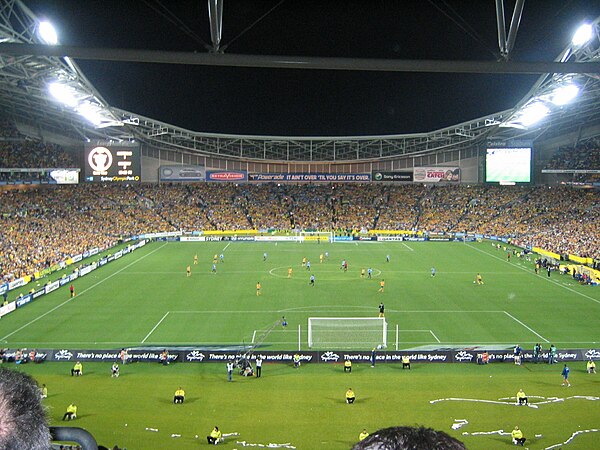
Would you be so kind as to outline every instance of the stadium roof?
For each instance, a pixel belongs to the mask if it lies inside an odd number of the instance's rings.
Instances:
[[[227,44],[208,44],[183,22],[202,22],[208,37],[211,23],[196,6],[195,15],[189,16],[190,2],[180,2],[170,10],[158,0],[144,2],[146,9],[131,6],[122,10],[133,25],[128,35],[117,5],[133,2],[115,2],[111,24],[105,23],[106,5],[100,12],[84,1],[85,8],[107,32],[99,34],[85,14],[77,25],[88,34],[67,33],[70,46],[47,46],[37,34],[40,18],[19,0],[5,0],[0,8],[0,103],[5,113],[42,134],[53,133],[79,142],[83,140],[137,140],[160,148],[231,157],[276,160],[333,161],[360,160],[465,148],[487,139],[538,139],[600,122],[600,64],[599,19],[592,21],[593,39],[580,47],[569,44],[564,32],[551,33],[543,43],[538,32],[536,44],[547,54],[519,53],[519,39],[531,44],[524,29],[518,39],[501,39],[488,29],[485,37],[518,44],[509,50],[501,45],[494,55],[477,30],[449,2],[428,2],[428,14],[440,10],[446,22],[432,15],[432,25],[456,27],[460,32],[449,30],[455,47],[448,46],[444,35],[429,47],[428,60],[416,60],[411,51],[423,51],[422,42],[401,49],[385,14],[408,13],[395,2],[377,4],[374,15],[363,15],[364,9],[351,2],[347,8],[335,10],[345,19],[354,18],[348,28],[314,9],[311,13],[317,23],[329,23],[336,33],[321,34],[317,49],[304,48],[297,41],[314,42],[314,38],[288,40],[281,32],[298,24],[289,13],[302,13],[287,2],[273,2],[263,13],[264,17],[245,31],[240,15],[261,12],[248,9],[247,2],[227,2],[237,9],[226,10],[222,23],[237,31]],[[541,98],[548,105],[558,83],[575,82],[581,90],[573,105],[551,106],[548,117],[537,125],[527,127],[520,113]],[[298,126],[298,122],[310,122],[313,130],[328,130],[315,124],[323,111],[322,122],[335,122],[326,113],[332,108],[346,125],[334,126],[336,130],[356,130],[346,136],[320,137]],[[356,53],[340,44],[338,35],[352,44],[351,30],[377,30],[380,24],[382,34],[372,38],[372,51],[365,53],[370,45],[359,45]],[[294,96],[307,97],[311,118],[297,114],[292,99],[287,98],[288,107],[281,110],[280,96],[289,90]],[[74,97],[76,107],[57,102],[47,91],[50,82],[57,82]],[[209,129],[216,126],[205,117],[231,111],[238,106],[245,118],[233,114],[217,128],[221,133],[203,133],[203,122]],[[372,93],[382,90],[386,96],[390,86],[417,91],[414,98],[405,93],[390,103]],[[280,125],[291,132],[280,135],[225,134],[228,129],[244,130],[247,125],[252,130],[277,130]],[[208,92],[198,92],[198,86],[181,82],[180,68],[206,82]],[[476,24],[496,21],[495,11],[466,11]],[[408,122],[406,109],[412,119],[435,128],[400,134]],[[58,1],[54,19],[80,13]],[[509,101],[508,108],[475,117],[463,117]],[[217,101],[212,103],[215,78],[225,78]],[[111,84],[129,97],[143,97],[137,101],[119,101]],[[547,57],[558,36],[563,38],[561,53]],[[283,119],[269,129],[271,116],[260,114],[267,110]],[[280,69],[282,65],[311,66],[320,70]],[[143,32],[138,23],[149,22],[156,37]],[[146,110],[160,118],[173,118],[174,125],[141,114]],[[49,9],[34,0],[26,2],[49,16]],[[401,130],[393,135],[364,133],[371,130]],[[392,58],[380,46],[385,44],[404,59]],[[358,97],[365,107],[345,102],[343,97]],[[555,11],[551,17],[562,17],[571,10],[566,6]],[[145,39],[157,45],[150,52],[139,43]],[[258,85],[267,98],[257,99],[254,92]],[[568,69],[572,74],[544,74],[548,70],[563,72]],[[203,64],[234,66],[228,69],[207,67]],[[162,79],[141,73],[149,68]],[[371,99],[374,95],[381,108],[375,111]],[[117,107],[117,103],[134,105],[131,110]],[[256,84],[241,82],[240,78],[253,78]],[[334,89],[345,85],[331,96],[324,89]],[[416,74],[396,73],[409,70],[425,71]],[[545,15],[537,18],[547,25],[550,19]],[[287,59],[280,56],[288,51],[296,53]],[[192,122],[189,116],[200,115],[200,122]],[[434,36],[423,27],[424,39]],[[282,80],[291,82],[290,89],[281,86]],[[170,103],[172,92],[177,92],[176,103]],[[441,47],[441,52],[431,52],[432,45]],[[506,78],[498,74],[508,71],[514,73]],[[196,109],[206,97],[206,107]],[[372,127],[373,122],[382,122],[382,127]],[[471,108],[473,104],[481,104],[481,110]],[[240,53],[230,53],[238,44]],[[459,122],[448,127],[448,119]],[[260,2],[248,2],[258,9]],[[204,48],[193,52],[200,42]],[[134,84],[122,82],[133,77]],[[424,95],[433,88],[433,97]],[[527,21],[526,6],[522,25]],[[545,63],[535,61],[542,55]],[[265,39],[265,29],[272,38]],[[218,6],[221,0],[209,1]],[[240,67],[274,67],[278,69]],[[313,49],[316,56],[307,56]]]

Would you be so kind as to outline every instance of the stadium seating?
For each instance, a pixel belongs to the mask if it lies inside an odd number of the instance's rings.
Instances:
[[[324,185],[220,184],[202,183],[190,185],[143,184],[137,185],[92,185],[50,186],[38,189],[0,191],[0,219],[3,232],[0,236],[0,248],[5,256],[0,262],[1,280],[8,280],[33,273],[93,247],[108,248],[124,237],[147,232],[174,231],[259,229],[299,230],[304,229],[334,230],[345,235],[374,229],[393,230],[416,230],[430,232],[466,232],[513,237],[524,243],[559,253],[600,258],[600,245],[595,237],[600,234],[598,196],[592,192],[561,187],[489,186],[451,186],[427,187],[420,185]]]

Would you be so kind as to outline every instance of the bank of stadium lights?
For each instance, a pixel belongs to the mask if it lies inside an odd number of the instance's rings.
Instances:
[[[57,101],[73,108],[77,106],[79,102],[77,98],[75,89],[65,84],[58,82],[53,82],[48,84],[48,89],[50,93]]]
[[[563,106],[569,103],[576,98],[580,91],[580,89],[577,85],[570,83],[564,85],[559,87],[553,91],[550,97],[552,103],[557,106]]]
[[[54,27],[50,22],[46,21],[41,21],[38,26],[38,33],[41,40],[48,45],[56,45],[58,42],[58,36]]]
[[[521,113],[519,117],[518,121],[523,127],[528,127],[540,121],[544,118],[550,113],[550,109],[543,102],[539,101],[535,101],[524,108]]]
[[[591,24],[585,23],[580,26],[576,31],[571,41],[573,45],[577,47],[581,47],[588,43],[592,39],[593,35],[593,28]]]
[[[103,121],[103,117],[101,113],[101,108],[97,105],[93,103],[89,102],[83,102],[75,108],[78,113],[90,122],[97,127],[101,125]]]

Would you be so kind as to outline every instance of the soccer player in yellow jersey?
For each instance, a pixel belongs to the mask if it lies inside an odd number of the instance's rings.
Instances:
[[[303,257],[302,262],[302,267],[305,267],[307,262],[307,258],[305,257]]]
[[[360,277],[363,278],[365,277],[365,270],[363,267],[361,270]]]
[[[194,259],[194,265],[197,265],[198,263],[198,256],[199,255],[195,254]]]
[[[260,296],[261,294],[261,283],[259,282],[257,282],[256,287],[256,296]]]
[[[324,256],[323,254],[320,254],[319,259],[321,264],[323,262]]]
[[[289,267],[288,269],[287,278],[291,278],[292,277],[292,273],[293,271],[292,267]]]
[[[186,269],[187,278],[188,277],[192,276],[191,275],[191,267],[188,265]]]
[[[479,273],[477,273],[475,282],[476,282],[477,285],[483,285],[484,283],[482,277]]]
[[[380,284],[380,289],[379,287],[378,293],[383,293],[384,291],[385,284],[385,280],[382,279],[379,284]]]
[[[363,429],[363,430],[359,435],[359,441],[363,441],[365,439],[369,436],[369,433],[365,430],[367,429]]]
[[[213,265],[216,265],[218,261],[218,255],[215,254],[213,258]]]

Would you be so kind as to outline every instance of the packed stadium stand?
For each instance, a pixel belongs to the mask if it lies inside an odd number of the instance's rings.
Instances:
[[[196,184],[85,185],[59,186],[36,189],[2,191],[0,203],[3,233],[0,242],[4,257],[2,261],[2,279],[6,280],[32,273],[93,247],[108,248],[124,238],[142,233],[168,231],[235,230],[333,230],[342,235],[376,230],[409,230],[433,233],[465,232],[510,237],[525,245],[540,247],[558,253],[600,258],[600,246],[596,238],[600,233],[600,203],[596,192],[561,186],[495,186],[353,185],[337,185],[215,184]]]

